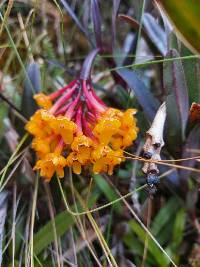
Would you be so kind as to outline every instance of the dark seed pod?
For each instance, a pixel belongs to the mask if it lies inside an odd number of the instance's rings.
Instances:
[[[159,143],[155,143],[154,146],[156,149],[160,147],[162,145]]]
[[[159,179],[157,175],[155,174],[149,173],[147,176],[147,183],[150,187],[154,187],[153,186],[159,183]]]
[[[152,153],[150,152],[143,152],[143,157],[146,159],[151,159],[152,155]]]

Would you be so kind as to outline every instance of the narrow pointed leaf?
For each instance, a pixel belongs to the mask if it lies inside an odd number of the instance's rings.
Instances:
[[[7,210],[8,192],[5,191],[0,193],[0,267],[2,263],[2,248],[4,232],[5,223],[5,219],[7,214]]]
[[[123,14],[119,14],[118,17],[120,19],[128,23],[132,26],[135,31],[138,31],[140,27],[139,22],[137,21],[133,18],[127,15]],[[147,37],[147,33],[142,25],[141,32],[144,37]]]
[[[121,0],[113,0],[113,4],[112,17],[112,50],[114,51],[116,39],[116,21],[117,15],[119,8]]]
[[[34,236],[34,254],[37,255],[51,243],[54,239],[54,232],[52,222],[50,221],[37,232]],[[70,215],[67,211],[63,211],[65,212],[62,212],[55,217],[55,222],[56,232],[58,237],[62,236],[69,228],[69,227],[73,225],[74,221],[74,220],[71,214]]]
[[[177,197],[171,197],[162,209],[161,208],[158,214],[157,214],[152,223],[151,230],[152,234],[157,237],[159,241],[159,236],[162,232],[165,227],[171,222],[169,221],[173,221],[174,216],[180,208],[181,203]],[[166,213],[169,216],[165,216]],[[176,203],[176,205],[173,204]]]
[[[137,100],[141,106],[143,108],[144,112],[149,120],[152,121],[155,116],[157,110],[159,106],[159,103],[154,97],[150,91],[142,81],[143,80],[140,80],[135,72],[125,69],[121,69],[116,72],[121,76],[121,77],[133,91],[137,99]]]
[[[155,45],[162,55],[166,55],[167,51],[167,36],[162,27],[157,23],[155,19],[151,14],[145,13],[143,16],[143,21],[144,28],[149,37],[153,43]]]
[[[184,208],[180,208],[176,214],[176,216],[173,229],[173,238],[171,246],[175,253],[179,247],[180,246],[184,236],[184,232],[186,219],[186,212]]]
[[[186,140],[185,144],[183,148],[182,158],[188,158],[197,156],[198,155],[190,150],[195,149],[199,149],[200,143],[200,126],[198,123],[192,130],[188,136]],[[181,180],[186,182],[190,178],[191,172],[192,171],[186,170],[180,170],[180,174]],[[195,166],[196,162],[195,158],[191,160],[188,160],[181,163],[182,166],[191,167],[193,168]]]
[[[37,108],[37,106],[33,98],[33,95],[41,90],[41,83],[40,72],[38,64],[36,62],[32,62],[28,65],[27,69],[28,79],[25,80],[23,93],[22,97],[21,110],[22,114],[27,118],[28,118],[34,113]]]
[[[195,59],[185,60],[184,59],[183,63],[188,90],[190,102],[190,105],[194,102],[200,103],[200,58],[193,58]],[[185,46],[181,47],[181,55],[184,56],[191,56],[191,53]]]
[[[166,267],[169,265],[169,261],[163,254],[158,247],[150,237],[149,236],[148,243],[148,250],[154,258],[157,264],[155,265],[158,266]],[[138,237],[143,244],[145,242],[145,238],[147,233],[145,231],[136,221],[132,220],[128,222],[131,229]]]
[[[96,41],[96,45],[98,48],[102,48],[102,40],[101,25],[102,23],[100,11],[99,7],[98,0],[92,0],[91,8],[92,18],[94,29],[95,37]]]
[[[168,62],[164,62],[163,67],[163,82],[165,90],[167,94],[166,102],[167,106],[168,132],[168,139],[169,143],[173,146],[178,142],[181,144],[185,137],[185,131],[188,118],[189,107],[188,92],[185,76],[181,60],[175,60]],[[179,57],[179,53],[174,49],[168,52],[167,58]]]
[[[116,193],[104,178],[100,175],[93,175],[95,181],[98,186],[105,195],[109,201],[112,201],[118,198],[117,194]],[[119,203],[114,204],[113,207],[117,213],[121,213],[122,211],[122,207],[121,203],[117,202]]]
[[[158,40],[159,36],[156,36],[155,30],[156,31],[163,30],[160,28],[157,30],[151,29],[150,26],[145,24],[148,28],[148,32],[145,28],[144,25],[144,18],[143,20],[143,24],[141,28],[141,33],[142,37],[144,37],[147,43],[151,49],[152,50],[156,53],[166,54],[166,49],[162,43],[160,39],[159,38],[159,43]],[[121,14],[117,16],[119,17],[118,18],[130,24],[132,27],[136,32],[139,30],[140,26],[139,22],[137,21],[133,18],[127,15]],[[154,21],[153,23],[156,24],[154,27],[161,27]],[[145,22],[146,24],[146,19]]]
[[[70,6],[67,2],[68,1],[62,0],[59,1],[61,2],[63,6],[66,11],[76,24],[80,31],[84,34],[86,38],[90,43],[94,48],[94,45],[87,30],[86,30],[80,22],[76,15]]]
[[[91,51],[85,59],[84,61],[80,75],[80,78],[84,80],[88,80],[90,77],[90,76],[92,65],[99,51],[99,49],[95,49]]]
[[[34,254],[36,255],[40,254],[43,250],[47,248],[47,246],[51,244],[50,243],[54,241],[54,228],[51,220],[45,224],[34,236]],[[74,224],[75,220],[74,221],[74,216],[69,213],[67,210],[64,211],[56,215],[54,219],[55,226],[57,237],[61,236],[68,231],[69,228]],[[97,200],[99,196],[94,189],[94,192],[90,197],[88,200],[88,208],[92,207]],[[80,212],[84,211],[79,203],[78,202],[75,208],[75,206],[69,207],[73,210],[77,209]]]

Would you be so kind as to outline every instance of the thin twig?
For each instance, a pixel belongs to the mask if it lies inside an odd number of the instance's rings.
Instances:
[[[60,267],[61,265],[60,266],[60,261],[58,245],[58,239],[56,229],[55,220],[55,216],[54,212],[55,213],[52,203],[52,199],[51,192],[49,186],[50,185],[45,182],[43,182],[43,184],[47,197],[47,202],[50,216],[52,223],[54,238],[54,245],[56,253],[55,254],[56,260],[57,262],[57,266]]]
[[[1,36],[3,29],[3,28],[6,23],[9,16],[14,3],[14,0],[9,0],[8,2],[6,11],[1,25],[0,32],[0,36]]]
[[[35,217],[37,202],[38,187],[39,179],[39,173],[37,173],[35,181],[35,186],[33,194],[32,205],[31,221],[30,232],[30,242],[29,240],[30,246],[30,267],[34,267],[34,245],[33,241],[34,231]]]
[[[25,123],[27,123],[27,119],[22,115],[20,110],[8,99],[0,92],[0,98],[10,106],[10,108],[12,108],[17,114],[20,119]]]
[[[122,200],[131,213],[134,217],[135,219],[144,230],[154,242],[163,253],[166,257],[171,262],[174,267],[178,267],[177,266],[168,254],[159,243],[149,230],[140,219],[138,216],[126,200],[123,198]],[[116,187],[114,187],[113,183],[109,180],[108,179],[109,184],[111,184],[115,190],[116,192],[119,196],[120,197],[122,197],[121,193],[119,191]]]
[[[34,60],[33,55],[31,51],[30,43],[28,38],[24,23],[22,18],[21,13],[17,13],[19,23],[22,33],[25,45],[29,53],[28,52],[29,60],[32,61]]]
[[[147,257],[148,249],[149,238],[147,233],[146,232],[145,238],[144,251],[143,256],[142,263],[141,267],[144,267],[145,266],[145,262]],[[152,210],[152,199],[150,198],[148,198],[148,207],[147,222],[147,228],[149,229],[150,224],[151,220]]]

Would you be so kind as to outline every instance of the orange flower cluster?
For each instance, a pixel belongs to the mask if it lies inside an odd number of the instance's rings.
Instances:
[[[41,93],[34,96],[37,103],[40,107],[30,119],[26,126],[26,130],[34,136],[32,143],[32,147],[36,152],[38,159],[33,170],[39,170],[41,175],[50,180],[55,172],[60,178],[64,176],[64,167],[72,167],[74,173],[80,174],[83,168],[90,168],[93,173],[107,172],[110,176],[113,172],[113,168],[124,160],[123,153],[124,149],[132,144],[132,142],[136,139],[138,130],[134,116],[136,109],[129,109],[124,112],[117,109],[107,107],[103,101],[96,95],[90,81],[80,78],[73,81],[67,86],[49,95]]]

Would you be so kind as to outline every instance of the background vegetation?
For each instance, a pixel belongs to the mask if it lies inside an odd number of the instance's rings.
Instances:
[[[150,0],[120,1],[99,1],[100,13],[98,11],[97,1],[83,0],[44,0],[23,0],[9,1],[3,0],[0,4],[0,81],[0,246],[0,261],[3,266],[114,266],[126,267],[139,266],[200,266],[199,177],[199,154],[200,130],[198,105],[194,116],[189,111],[192,102],[200,103],[200,57],[195,54],[200,41],[198,31],[200,23],[197,15],[198,5],[191,1],[186,14],[183,6],[176,4],[170,10],[170,5],[164,7],[192,47],[192,53],[177,36],[177,34],[156,2]],[[108,105],[122,110],[131,107],[138,108],[137,118],[140,131],[138,139],[128,151],[133,155],[140,155],[145,141],[145,133],[149,128],[158,108],[164,100],[167,104],[167,120],[164,137],[165,143],[161,157],[169,161],[159,165],[161,178],[155,194],[151,196],[142,171],[143,161],[128,159],[116,169],[113,176],[82,174],[73,176],[70,170],[66,170],[65,178],[59,181],[55,176],[49,184],[31,170],[35,160],[34,154],[30,149],[31,138],[25,133],[24,124],[37,107],[32,97],[34,92],[51,92],[63,86],[78,75],[83,59],[96,46],[104,47],[104,51],[96,58],[93,71],[93,81],[96,91]],[[172,1],[185,5],[188,1]],[[187,159],[179,162],[175,159]],[[100,24],[99,13],[102,18]]]

